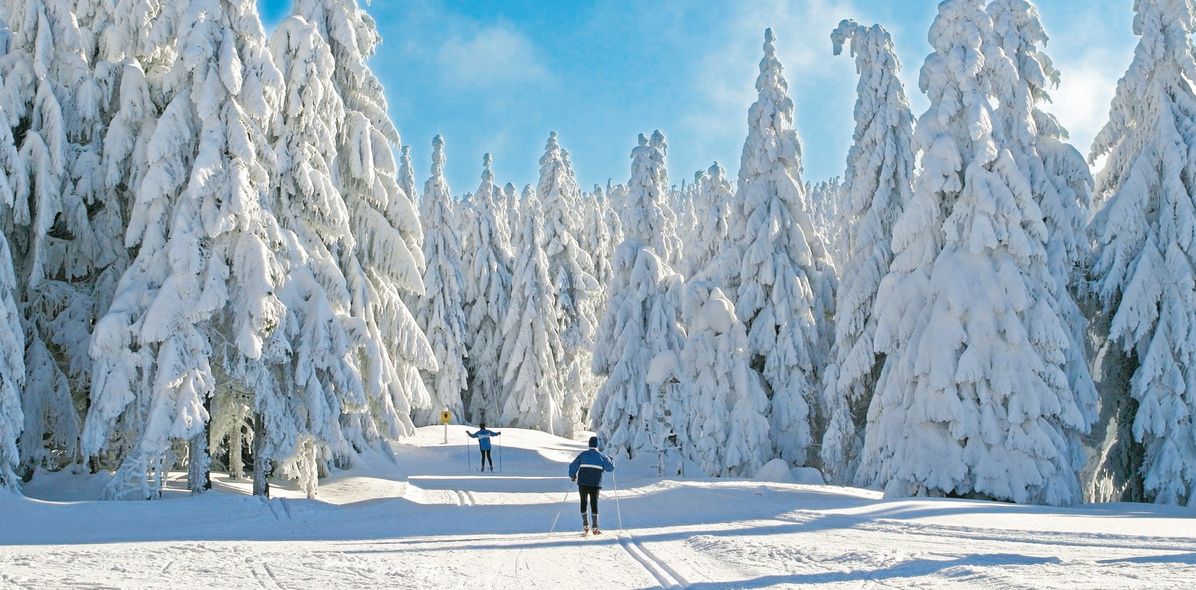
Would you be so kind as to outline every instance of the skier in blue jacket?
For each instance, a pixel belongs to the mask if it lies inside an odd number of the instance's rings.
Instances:
[[[583,524],[583,534],[588,534],[592,531],[594,535],[601,534],[598,523],[598,498],[604,471],[614,471],[613,461],[607,456],[598,451],[598,437],[591,437],[588,442],[588,449],[577,456],[570,465],[569,470],[570,479],[578,483],[581,513]],[[587,503],[588,502],[590,515],[587,521]]]
[[[482,422],[478,431],[474,433],[466,432],[466,434],[472,438],[478,439],[481,456],[481,471],[485,471],[487,460],[489,463],[491,473],[494,469],[491,454],[491,446],[490,437],[500,436],[501,432],[491,431],[486,429],[486,424]]]

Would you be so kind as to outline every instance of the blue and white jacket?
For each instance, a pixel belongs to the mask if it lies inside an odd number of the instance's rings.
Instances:
[[[491,450],[491,446],[490,437],[499,436],[501,433],[488,430],[489,429],[481,429],[475,433],[465,432],[472,438],[478,439],[480,450],[485,451]]]
[[[604,455],[596,449],[590,448],[577,456],[569,466],[569,477],[576,480],[579,486],[601,488],[602,477],[604,471],[614,471],[614,465],[610,458]]]

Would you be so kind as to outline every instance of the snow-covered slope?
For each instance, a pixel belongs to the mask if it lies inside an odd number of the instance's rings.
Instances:
[[[185,473],[161,502],[97,502],[105,476],[39,473],[24,489],[27,499],[0,494],[0,589],[86,585],[164,588],[196,587],[627,588],[682,586],[697,588],[755,588],[813,584],[823,587],[1189,587],[1196,574],[1196,510],[1122,503],[1063,509],[958,500],[882,501],[878,492],[849,488],[727,480],[656,478],[654,456],[616,462],[616,480],[608,475],[601,502],[603,537],[580,538],[575,492],[565,476],[567,463],[584,445],[538,432],[507,429],[495,441],[496,473],[477,473],[476,449],[461,426],[452,426],[445,445],[441,427],[425,427],[396,448],[394,459],[378,454],[364,457],[354,469],[323,481],[316,500],[305,500],[301,490],[274,487],[276,499],[267,503],[248,495],[250,482],[217,479],[215,492],[193,497],[185,493]]]

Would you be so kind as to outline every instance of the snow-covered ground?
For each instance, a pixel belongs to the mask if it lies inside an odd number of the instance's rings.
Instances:
[[[661,480],[655,476],[655,459],[616,461],[618,482],[608,476],[601,506],[605,535],[581,539],[576,497],[565,476],[566,464],[584,445],[541,433],[509,429],[500,437],[502,472],[483,474],[466,470],[467,452],[475,452],[462,427],[451,427],[447,446],[438,427],[429,427],[396,448],[395,462],[378,454],[322,483],[317,500],[305,500],[297,490],[275,488],[276,499],[267,503],[248,495],[249,482],[218,479],[215,492],[193,498],[181,492],[150,502],[96,502],[103,477],[40,473],[25,489],[26,499],[0,495],[0,588],[54,587],[263,588],[641,588],[677,586],[696,588],[759,588],[811,584],[828,587],[868,587],[1191,588],[1196,581],[1196,510],[1131,504],[1055,509],[963,500],[882,500],[877,492],[847,488],[734,480]]]

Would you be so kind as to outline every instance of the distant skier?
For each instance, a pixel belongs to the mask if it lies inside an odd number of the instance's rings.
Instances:
[[[571,480],[577,482],[579,490],[581,514],[583,523],[583,534],[588,535],[591,531],[596,535],[601,534],[598,522],[598,498],[604,471],[614,471],[613,461],[607,456],[598,451],[598,440],[596,436],[589,439],[587,450],[579,454],[572,462],[569,467],[569,475]],[[587,521],[587,500],[589,505],[590,516]]]
[[[466,434],[472,438],[478,439],[481,456],[481,467],[480,471],[484,471],[488,460],[491,473],[494,469],[491,454],[491,446],[490,437],[500,436],[500,432],[491,431],[486,429],[486,424],[482,422],[478,431],[474,433],[466,432]]]

